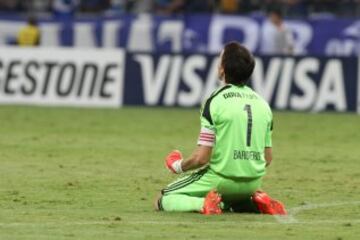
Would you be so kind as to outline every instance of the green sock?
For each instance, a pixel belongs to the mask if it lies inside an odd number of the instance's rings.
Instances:
[[[198,197],[194,197],[182,194],[169,194],[171,195],[166,195],[162,197],[161,202],[161,206],[162,210],[166,211],[187,212],[201,211],[203,207],[204,202],[204,198]]]

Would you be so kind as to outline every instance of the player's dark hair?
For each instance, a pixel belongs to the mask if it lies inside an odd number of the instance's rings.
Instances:
[[[221,61],[221,64],[224,70],[225,76],[225,82],[236,85],[245,85],[251,76],[253,72],[255,65],[254,57],[253,56],[248,49],[243,46],[237,42],[233,41],[235,42],[230,42],[225,45]]]
[[[280,18],[282,19],[283,17],[283,11],[279,8],[281,7],[275,7],[277,6],[270,8],[269,8],[267,12],[268,15],[273,14],[274,14]]]
[[[37,18],[33,16],[29,16],[27,20],[28,24],[33,26],[37,26]]]

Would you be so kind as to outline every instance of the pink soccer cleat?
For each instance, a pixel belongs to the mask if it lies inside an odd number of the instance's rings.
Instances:
[[[213,190],[207,194],[207,195],[204,201],[203,209],[202,209],[201,213],[205,215],[210,215],[221,214],[222,212],[221,208],[219,206],[222,200],[220,195],[217,191]]]
[[[252,196],[252,200],[256,205],[260,212],[264,214],[275,215],[286,215],[287,213],[284,206],[280,201],[270,198],[270,196],[264,192],[260,191],[256,191]]]

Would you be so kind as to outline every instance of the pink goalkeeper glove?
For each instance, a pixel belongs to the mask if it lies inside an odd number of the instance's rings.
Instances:
[[[183,158],[181,152],[177,150],[173,150],[172,152],[167,155],[165,162],[165,166],[172,172],[178,174],[183,172],[181,165]]]

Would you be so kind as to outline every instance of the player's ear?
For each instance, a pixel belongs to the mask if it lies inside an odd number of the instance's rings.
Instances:
[[[223,49],[221,53],[220,53],[218,65],[218,76],[220,80],[225,80],[225,74],[224,69],[222,65],[222,59],[224,51]]]
[[[219,65],[218,72],[218,76],[220,80],[221,81],[225,81],[225,77],[224,68],[223,67]]]

